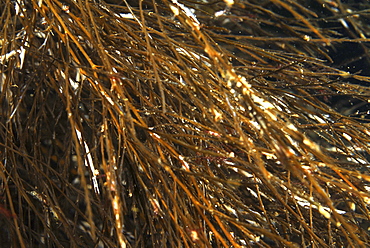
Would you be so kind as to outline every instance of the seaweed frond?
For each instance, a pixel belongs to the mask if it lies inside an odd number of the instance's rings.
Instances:
[[[112,1],[64,0],[1,0],[0,5],[0,237],[3,247],[368,247],[370,222],[369,165],[370,153],[369,104],[369,28],[367,24],[370,8],[368,1],[344,4],[340,1],[315,0],[228,1],[172,0]],[[356,47],[356,52],[343,58],[339,55],[350,46]]]

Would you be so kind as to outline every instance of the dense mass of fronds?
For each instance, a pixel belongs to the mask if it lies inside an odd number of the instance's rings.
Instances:
[[[369,118],[369,61],[369,4],[366,0],[343,3],[329,0],[204,1],[146,0],[139,1],[37,0],[0,0],[0,119],[0,247],[370,247],[369,145],[370,141]],[[352,50],[342,58],[336,54]]]

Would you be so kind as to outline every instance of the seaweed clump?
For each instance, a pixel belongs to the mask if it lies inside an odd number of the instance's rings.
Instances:
[[[209,1],[144,0],[140,1],[34,0],[1,0],[0,5],[0,85],[1,118],[0,139],[0,228],[1,247],[368,247],[370,222],[369,165],[369,82],[368,21],[370,9],[367,1],[346,2],[325,0]],[[344,57],[338,55],[350,46],[355,47],[354,52]]]

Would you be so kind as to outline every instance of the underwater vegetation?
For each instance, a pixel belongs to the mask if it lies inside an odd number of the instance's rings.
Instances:
[[[369,37],[370,33],[370,5],[368,1],[320,0],[137,0],[0,0],[0,247],[323,247],[370,247],[370,241],[370,87]]]

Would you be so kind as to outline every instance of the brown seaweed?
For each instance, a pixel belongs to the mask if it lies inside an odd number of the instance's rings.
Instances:
[[[52,0],[0,0],[0,100],[1,104],[0,153],[0,223],[1,247],[368,247],[370,222],[369,165],[370,138],[369,121],[369,58],[368,45],[370,4],[366,1],[337,1],[325,0],[307,1],[291,0],[241,1],[161,0],[122,1]],[[353,53],[340,57],[341,53],[353,48]]]

